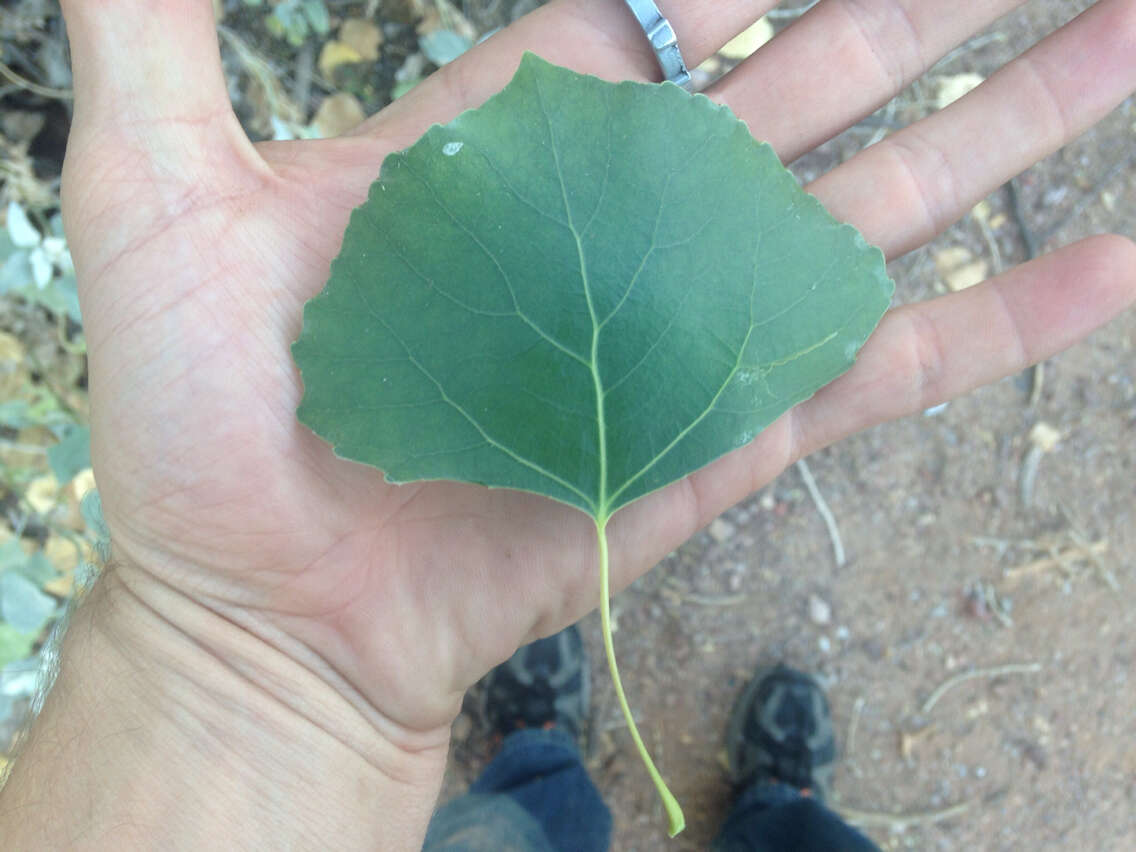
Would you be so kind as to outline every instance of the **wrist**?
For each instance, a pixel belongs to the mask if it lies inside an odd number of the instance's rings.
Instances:
[[[395,730],[279,647],[127,565],[108,570],[76,614],[64,645],[60,676],[0,798],[0,837],[26,840],[21,848],[47,848],[53,844],[125,847],[196,847],[221,840],[243,846],[419,849],[444,770],[449,731],[407,733]],[[82,806],[63,816],[58,802],[81,802]]]

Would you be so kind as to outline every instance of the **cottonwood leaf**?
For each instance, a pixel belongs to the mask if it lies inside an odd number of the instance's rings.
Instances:
[[[629,732],[664,802],[672,836],[684,827],[683,815],[642,742],[619,678],[611,636],[606,524],[614,511],[747,443],[780,415],[846,370],[888,306],[892,290],[881,252],[827,213],[728,109],[670,84],[607,83],[526,56],[510,85],[480,108],[429,130],[411,149],[388,156],[366,202],[353,213],[325,290],[305,306],[303,332],[292,348],[306,387],[298,418],[333,445],[338,455],[381,468],[390,482],[447,479],[536,492],[577,507],[596,519],[601,621],[607,659]]]
[[[604,520],[620,507],[747,443],[773,420],[845,371],[889,304],[892,288],[881,255],[850,226],[836,222],[727,108],[671,85],[602,82],[526,55],[512,82],[483,106],[429,131],[410,149],[388,156],[366,202],[353,213],[326,289],[305,307],[303,333],[292,349],[306,387],[298,417],[345,457],[379,467],[390,481],[453,479],[544,494]]]

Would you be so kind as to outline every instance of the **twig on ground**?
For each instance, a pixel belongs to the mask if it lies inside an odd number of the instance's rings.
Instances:
[[[744,594],[712,595],[704,595],[690,591],[682,582],[675,577],[670,577],[665,580],[660,592],[671,602],[677,606],[686,603],[690,603],[709,607],[734,606],[745,602],[749,597]]]
[[[1023,507],[1030,508],[1033,503],[1034,486],[1041,459],[1045,452],[1039,446],[1032,446],[1025,454],[1021,467],[1019,479],[1019,496]]]
[[[1010,664],[991,668],[977,669],[955,675],[936,688],[920,708],[922,715],[928,714],[938,701],[952,688],[967,681],[980,678],[990,678],[1013,674],[1035,674],[1043,670],[1040,663],[1028,663],[1024,664]]]
[[[845,741],[845,751],[846,759],[850,760],[854,754],[855,742],[859,724],[860,718],[867,700],[861,694],[854,703]]]
[[[834,809],[847,821],[861,827],[886,827],[897,831],[913,825],[926,825],[940,822],[957,817],[969,810],[973,803],[968,801],[944,809],[904,813],[893,813],[866,811],[846,806],[837,802],[833,803]]]
[[[1014,581],[1053,569],[1070,566],[1071,561],[1086,560],[1096,562],[1097,558],[1108,551],[1109,544],[1106,538],[1098,541],[1084,544],[1078,543],[1070,547],[1060,548],[1053,546],[1046,548],[1050,555],[1007,569],[1004,573],[1005,580]]]
[[[1027,262],[1037,257],[1044,243],[1027,223],[1017,178],[1013,178],[1005,184],[1008,197],[1008,203],[1012,217],[1019,231],[1024,247]],[[1029,407],[1036,407],[1042,395],[1045,373],[1043,361],[1024,370],[1023,374],[1028,380],[1030,386]]]
[[[1036,234],[1028,224],[1024,213],[1018,179],[1014,178],[1005,184],[1008,196],[1008,203],[1012,217],[1019,231],[1024,246],[1027,261],[1036,258],[1039,252],[1039,241]]]
[[[1028,436],[1030,445],[1022,461],[1019,483],[1019,495],[1023,506],[1029,508],[1033,502],[1034,487],[1041,458],[1056,448],[1061,440],[1061,432],[1043,421],[1038,421],[1031,429]]]
[[[69,100],[74,96],[70,89],[58,89],[37,84],[21,76],[6,64],[0,61],[0,74],[12,83],[20,88],[42,97],[61,100]]]
[[[991,258],[991,263],[994,275],[1001,274],[1004,270],[1004,266],[997,240],[988,220],[984,217],[976,216],[972,216],[977,222],[988,248]]]
[[[843,544],[835,518],[832,512],[820,491],[808,465],[804,459],[799,459],[796,465],[807,490],[824,522],[833,546],[835,560],[837,567],[842,567],[847,563]]]
[[[895,116],[897,99],[893,98],[887,105],[881,121],[870,139],[862,147],[867,148],[881,141],[887,136],[890,129],[895,126]]]
[[[747,595],[741,594],[716,596],[700,594],[676,588],[674,592],[676,603],[681,604],[689,603],[709,607],[722,607],[735,606],[743,603],[748,599]]]
[[[967,585],[964,593],[974,610],[976,617],[989,612],[1003,627],[1013,627],[1013,622],[1010,616],[1008,603],[1000,597],[992,583],[979,579]]]
[[[1136,153],[1130,153],[1114,161],[1101,177],[1097,180],[1083,193],[1067,214],[1043,230],[1037,237],[1042,246],[1063,229],[1067,224],[1080,218],[1089,206],[1094,203],[1108,185],[1120,174],[1125,171],[1136,158]]]

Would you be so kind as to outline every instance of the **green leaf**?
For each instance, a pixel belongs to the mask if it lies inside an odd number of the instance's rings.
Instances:
[[[473,46],[468,38],[448,29],[439,29],[426,34],[419,39],[419,48],[429,61],[440,67],[451,62],[469,50]]]
[[[605,82],[561,69],[528,54],[506,90],[444,127],[435,126],[409,150],[388,157],[366,203],[353,213],[327,288],[305,308],[303,333],[292,349],[306,384],[299,419],[334,445],[339,455],[382,468],[389,480],[453,479],[536,492],[566,502],[599,519],[748,442],[774,419],[846,370],[889,303],[892,287],[879,252],[829,215],[727,109],[673,86]]]
[[[56,608],[55,599],[43,593],[29,580],[20,573],[11,571],[0,574],[0,617],[18,631],[22,633],[38,633],[55,612]]]
[[[330,16],[323,0],[304,0],[302,7],[303,12],[309,24],[314,32],[319,35],[327,35],[330,30]]]
[[[48,462],[57,481],[62,484],[68,483],[79,472],[91,466],[90,449],[90,431],[88,427],[76,425],[68,428],[63,438],[56,444],[47,449]]]
[[[18,630],[11,625],[0,621],[0,668],[30,655],[38,635],[38,631],[34,633],[26,633]]]
[[[511,84],[480,108],[430,130],[411,149],[388,156],[366,202],[353,213],[326,289],[305,307],[303,332],[292,349],[306,386],[298,418],[333,445],[338,455],[379,467],[391,482],[450,479],[529,491],[562,501],[595,517],[600,558],[601,608],[608,662],[630,731],[666,806],[672,835],[682,828],[682,814],[643,746],[621,687],[610,637],[606,524],[616,510],[749,442],[776,418],[846,370],[890,303],[892,288],[880,250],[868,246],[853,228],[835,221],[728,109],[670,84],[606,83],[526,56]]]

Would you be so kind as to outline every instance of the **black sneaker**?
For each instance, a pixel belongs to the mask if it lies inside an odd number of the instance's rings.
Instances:
[[[486,715],[492,730],[501,736],[525,728],[561,728],[575,738],[579,738],[589,711],[590,697],[589,665],[583,643],[576,626],[571,626],[563,631],[520,648],[509,660],[495,668],[486,678]]]
[[[811,676],[779,664],[776,668],[759,671],[738,698],[728,725],[726,739],[729,772],[732,781],[738,788],[762,781],[781,782],[794,787],[822,802],[827,798],[831,785],[831,776],[836,757],[835,740],[827,701],[821,688]]]

